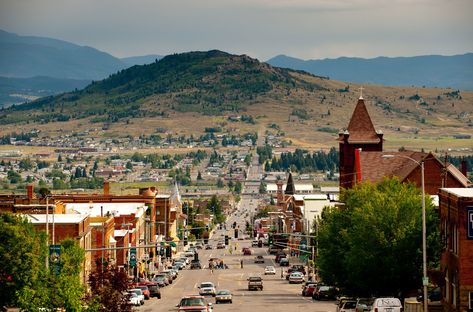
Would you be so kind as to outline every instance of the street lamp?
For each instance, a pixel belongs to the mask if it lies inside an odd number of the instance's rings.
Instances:
[[[382,156],[382,158],[387,159],[391,159],[396,157],[405,158],[410,160],[414,162],[421,167],[421,177],[422,199],[422,242],[423,264],[423,277],[422,281],[423,287],[423,291],[424,311],[428,312],[428,300],[427,287],[428,283],[427,270],[427,263],[426,240],[426,220],[425,197],[425,193],[424,170],[424,161],[418,161],[408,156],[402,155],[391,155],[387,154]]]

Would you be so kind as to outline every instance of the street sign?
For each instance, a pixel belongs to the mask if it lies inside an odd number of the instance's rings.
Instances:
[[[473,240],[473,207],[469,206],[470,207],[466,207],[467,211],[467,239],[469,240]]]
[[[130,251],[130,258],[129,262],[131,267],[135,267],[137,262],[136,248],[131,248]]]
[[[50,245],[49,248],[49,255],[51,266],[52,271],[57,275],[59,275],[60,271],[60,261],[61,249],[61,245]]]

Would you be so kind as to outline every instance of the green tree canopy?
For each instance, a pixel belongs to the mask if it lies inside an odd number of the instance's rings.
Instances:
[[[335,285],[341,288],[348,294],[363,296],[376,295],[398,295],[402,292],[420,288],[422,272],[422,229],[421,196],[420,191],[412,184],[402,184],[396,179],[387,179],[378,184],[364,183],[342,193],[342,199],[345,203],[344,207],[326,209],[323,213],[318,232],[319,246],[319,255],[317,261],[321,278],[326,283]],[[431,267],[438,264],[440,245],[437,214],[434,210],[430,199],[426,196],[426,206],[429,249],[428,256]]]

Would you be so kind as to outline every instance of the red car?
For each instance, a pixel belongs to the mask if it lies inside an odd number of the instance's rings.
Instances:
[[[312,296],[315,290],[316,290],[317,284],[315,283],[307,282],[306,285],[303,286],[302,292],[302,296]]]
[[[245,247],[245,248],[242,249],[243,255],[251,255],[252,253],[250,249],[250,248]]]

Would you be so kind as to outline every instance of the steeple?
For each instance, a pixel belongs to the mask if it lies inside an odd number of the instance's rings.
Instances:
[[[372,122],[361,94],[351,118],[347,130],[349,135],[348,142],[351,143],[379,143],[381,139],[375,129]]]
[[[289,172],[289,175],[286,188],[285,190],[285,194],[288,195],[294,195],[295,193],[295,187],[293,179],[292,174],[293,173]]]

